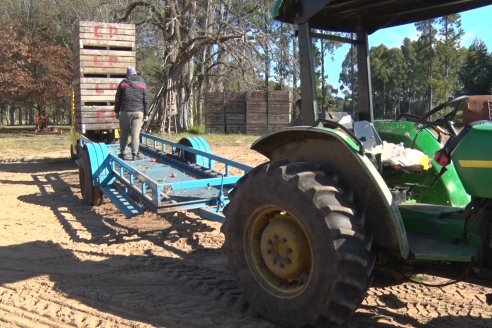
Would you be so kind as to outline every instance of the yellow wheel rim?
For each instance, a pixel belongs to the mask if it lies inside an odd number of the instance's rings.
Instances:
[[[255,277],[262,287],[277,297],[290,298],[302,293],[308,283],[312,271],[313,261],[312,248],[302,225],[297,217],[274,206],[270,206],[255,212],[250,219],[251,223],[245,233],[245,248],[248,261]]]

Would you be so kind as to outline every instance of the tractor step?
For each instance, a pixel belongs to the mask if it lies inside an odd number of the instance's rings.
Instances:
[[[453,262],[471,262],[473,258],[477,255],[477,249],[468,245],[453,243],[449,241],[434,239],[429,237],[413,235],[408,235],[408,239],[411,253],[413,254],[416,260],[448,261]]]
[[[144,213],[144,209],[130,198],[127,194],[120,192],[117,188],[110,186],[100,186],[101,191],[109,198],[112,202],[126,217],[130,217],[142,214]]]

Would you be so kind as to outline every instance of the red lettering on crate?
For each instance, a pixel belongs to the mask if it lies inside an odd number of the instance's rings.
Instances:
[[[105,113],[105,109],[103,108],[98,108],[96,111],[96,119],[98,123],[102,123],[106,122],[104,115]]]
[[[102,25],[95,25],[94,28],[94,36],[98,38],[103,38],[104,36],[101,31],[102,31],[103,27]]]
[[[110,65],[114,64],[118,62],[118,57],[113,55],[109,56],[109,61]]]
[[[112,90],[116,90],[118,87],[119,83],[111,83],[110,85],[110,89]]]
[[[114,34],[115,36],[117,33],[117,28],[113,26],[109,26],[109,37],[112,38]]]
[[[100,66],[102,65],[101,58],[99,56],[95,55],[93,57],[93,61],[96,66]]]
[[[113,26],[109,26],[106,32],[103,25],[95,25],[94,28],[94,33],[93,33],[96,38],[112,38],[116,35],[118,31],[117,27]],[[109,34],[107,35],[103,34],[105,33]]]
[[[104,92],[103,88],[101,88],[102,83],[96,83],[95,85],[96,89],[96,93],[99,94],[103,94]]]

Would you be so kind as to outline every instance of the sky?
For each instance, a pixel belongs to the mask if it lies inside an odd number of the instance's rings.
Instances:
[[[475,39],[479,39],[485,42],[489,51],[492,51],[492,30],[491,26],[492,16],[492,4],[481,8],[464,12],[461,13],[462,27],[465,33],[462,39],[462,46],[469,47]],[[412,23],[400,26],[391,28],[382,29],[369,36],[369,48],[378,46],[382,43],[389,48],[400,47],[405,36],[415,41],[418,37],[418,33]],[[342,63],[350,46],[346,45],[335,51],[334,57],[335,61],[328,61],[328,82],[334,86],[339,87],[338,81]]]

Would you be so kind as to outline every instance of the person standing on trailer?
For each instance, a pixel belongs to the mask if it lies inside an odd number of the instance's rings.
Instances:
[[[119,122],[120,134],[120,152],[119,157],[125,160],[134,160],[141,159],[139,152],[139,136],[143,122],[148,121],[148,106],[147,85],[143,78],[139,77],[135,68],[130,66],[127,70],[126,78],[121,81],[118,86],[115,98],[115,104],[114,111]],[[126,147],[128,143],[128,137],[131,133],[132,140],[131,149],[131,157],[126,152]]]

